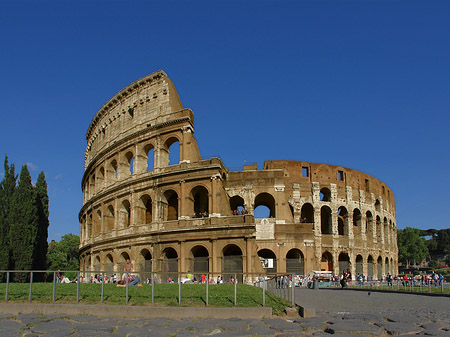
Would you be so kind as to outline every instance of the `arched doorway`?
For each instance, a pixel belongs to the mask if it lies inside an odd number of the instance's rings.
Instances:
[[[290,274],[303,275],[304,275],[304,256],[302,252],[298,249],[292,249],[287,252],[286,257],[286,273]]]
[[[193,188],[191,192],[191,197],[193,201],[193,211],[194,217],[198,217],[207,216],[209,215],[209,202],[208,191],[205,187],[201,186],[196,186],[198,187]]]
[[[324,234],[332,234],[332,224],[331,209],[327,206],[323,206],[321,209],[321,233]]]
[[[348,254],[344,252],[343,252],[341,253],[340,253],[338,258],[339,262],[339,274],[341,274],[345,271],[350,271],[350,262]]]
[[[380,255],[379,258],[377,260],[377,278],[378,280],[382,280],[382,258]]]
[[[356,260],[356,274],[359,275],[363,275],[363,257],[361,255],[357,255]]]
[[[224,276],[224,281],[227,283],[232,275],[237,274],[237,279],[241,284],[243,279],[242,276],[243,269],[242,252],[240,248],[236,245],[230,244],[223,249],[223,256],[222,273]]]
[[[264,269],[267,275],[268,274],[276,274],[277,272],[277,262],[276,255],[271,250],[267,249],[263,249],[258,251],[258,256]]]
[[[276,217],[275,210],[275,200],[273,196],[271,194],[267,193],[261,193],[255,198],[254,213],[256,218],[274,218]],[[260,215],[258,210],[256,210],[260,208],[264,209],[263,210],[262,214]],[[263,207],[260,206],[265,206]]]
[[[373,280],[373,258],[370,254],[368,257],[367,263],[368,271],[368,279],[369,281]]]
[[[209,255],[208,251],[205,247],[201,246],[196,246],[192,248],[191,253],[192,257],[191,260],[191,264],[190,268],[193,273],[195,278],[199,280],[201,275],[205,273],[205,275],[209,273]]]
[[[332,271],[333,273],[333,259],[332,255],[328,252],[324,252],[322,255],[321,262],[321,271]]]
[[[141,252],[141,256],[140,271],[142,280],[149,279],[151,278],[152,266],[152,256],[148,249],[143,249]]]
[[[113,274],[114,270],[114,260],[111,254],[109,254],[106,256],[105,263],[105,269],[108,276],[109,277]]]
[[[314,209],[312,205],[308,203],[306,203],[302,206],[301,211],[301,215],[300,222],[303,223],[314,223]]]
[[[338,208],[338,235],[348,235],[348,212],[346,208],[342,206]]]
[[[171,248],[167,248],[163,250],[162,255],[162,272],[163,270],[162,278],[162,282],[166,282],[169,278],[175,282],[178,282],[178,255],[175,249]]]
[[[178,220],[178,196],[176,192],[172,190],[169,190],[164,193],[165,199],[166,197],[165,211],[165,220],[169,221],[174,220]]]

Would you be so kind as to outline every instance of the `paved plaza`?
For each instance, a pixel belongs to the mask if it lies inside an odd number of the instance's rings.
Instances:
[[[232,318],[228,319],[210,318],[198,319],[194,318],[174,319],[160,318],[138,319],[99,318],[94,312],[90,315],[77,315],[73,316],[61,315],[22,314],[16,315],[0,314],[0,335],[9,337],[18,336],[175,336],[274,336],[302,336],[306,335],[319,336],[328,336],[332,334],[339,336],[395,336],[399,335],[450,336],[450,298],[389,293],[365,292],[346,290],[321,290],[296,289],[296,303],[315,309],[315,317],[310,318],[292,317],[274,317],[262,319],[248,319]]]

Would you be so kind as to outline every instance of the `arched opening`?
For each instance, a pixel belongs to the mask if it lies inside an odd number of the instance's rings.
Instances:
[[[377,240],[380,241],[382,240],[381,225],[381,219],[378,215],[376,218],[376,228]]]
[[[362,221],[361,223],[362,216],[360,210],[357,208],[356,207],[353,211],[353,229],[354,235],[362,234],[363,230],[361,227]]]
[[[118,165],[116,159],[112,160],[107,168],[107,172],[108,178],[107,176],[108,182],[109,183],[111,183],[117,180],[118,176]]]
[[[389,269],[390,271],[389,264],[389,260],[386,256],[385,261],[385,275],[389,274]]]
[[[174,220],[178,220],[178,196],[176,192],[172,190],[169,190],[164,193],[164,195],[166,199],[166,203],[164,203],[164,215],[165,215],[164,219],[168,221]]]
[[[290,274],[303,275],[304,275],[304,256],[302,252],[298,249],[292,249],[287,252],[286,257],[286,273]]]
[[[363,275],[363,257],[361,255],[357,255],[356,260],[356,274],[359,275]]]
[[[387,245],[388,242],[389,232],[388,221],[386,217],[384,217],[384,222],[383,226],[384,232],[384,240]]]
[[[90,196],[92,197],[95,193],[95,181],[96,177],[94,173],[91,177],[90,181],[89,192]]]
[[[209,200],[208,191],[205,187],[201,186],[196,186],[198,187],[193,188],[191,192],[191,197],[193,201],[193,205],[194,217],[208,217],[209,215]]]
[[[101,264],[100,257],[98,256],[96,256],[94,264],[94,269],[95,273],[97,273],[98,274],[101,270]]]
[[[152,267],[152,256],[149,250],[147,249],[142,249],[140,254],[141,256],[140,270],[143,280],[152,278],[151,277]]]
[[[320,201],[329,202],[331,201],[331,191],[327,188],[322,188],[320,191],[319,195],[320,197]]]
[[[277,272],[277,262],[276,255],[271,250],[267,249],[263,249],[258,251],[258,256],[264,270],[265,270],[266,274],[276,274]]]
[[[366,214],[366,233],[372,233],[373,229],[373,217],[371,212],[369,211],[367,211]]]
[[[120,254],[119,265],[119,272],[124,272],[124,267],[128,259],[132,260],[127,252],[123,252]]]
[[[345,271],[350,272],[350,262],[348,254],[344,252],[343,252],[341,253],[340,253],[338,258],[339,264],[339,274],[341,274]]]
[[[304,203],[301,209],[301,223],[314,223],[314,210],[313,206],[309,203]]]
[[[111,254],[107,254],[105,261],[105,268],[107,275],[111,276],[113,274],[114,268],[114,260]]]
[[[378,280],[382,280],[382,258],[380,255],[377,260],[377,278]]]
[[[375,210],[378,212],[382,211],[381,210],[381,204],[379,200],[377,199],[375,203]]]
[[[229,282],[232,275],[234,278],[234,274],[237,274],[237,279],[241,284],[243,279],[242,276],[243,269],[242,252],[240,248],[236,245],[231,244],[226,246],[223,250],[223,258],[222,273],[224,276],[224,281]]]
[[[131,223],[131,206],[129,201],[128,200],[124,200],[122,203],[123,222],[125,227],[129,227]]]
[[[162,277],[162,281],[164,282],[170,279],[174,282],[178,282],[178,255],[175,249],[171,248],[165,248],[162,253],[162,270],[163,272]]]
[[[255,218],[274,218],[276,217],[275,210],[275,200],[271,194],[267,193],[260,193],[255,199]]]
[[[142,223],[148,224],[152,222],[153,221],[152,214],[152,200],[149,195],[144,195],[140,198],[141,202],[141,213],[142,211],[141,219]]]
[[[342,206],[338,209],[338,234],[341,235],[348,235],[348,212],[346,208]]]
[[[134,171],[133,164],[134,166],[134,156],[132,152],[130,151],[125,154],[125,163],[128,168],[130,175],[133,175]]]
[[[232,212],[233,215],[238,215],[244,211],[245,213],[244,201],[245,200],[241,197],[237,195],[230,198],[230,208]]]
[[[154,156],[155,158],[154,151],[154,146],[151,144],[144,146],[144,152],[147,159],[146,161],[147,165],[146,171],[150,171],[154,169]]]
[[[115,217],[114,208],[111,204],[107,208],[107,214],[105,215],[105,219],[106,227],[107,231],[111,232],[114,228]]]
[[[321,263],[321,271],[333,271],[333,258],[330,252],[325,252],[322,254]]]
[[[180,160],[180,149],[179,140],[174,137],[170,137],[166,142],[165,147],[167,148],[168,154],[168,165],[174,165],[179,164]]]
[[[367,260],[368,274],[368,280],[373,280],[373,271],[374,273],[373,266],[373,257],[370,255],[369,255]]]
[[[390,264],[390,271],[391,275],[394,275],[393,263],[393,259],[391,257]]]
[[[94,236],[95,236],[101,233],[102,215],[102,214],[101,210],[97,210],[96,215],[96,217],[94,217],[95,221],[94,222]]]
[[[100,167],[98,175],[97,174],[98,186],[99,190],[103,188],[104,186],[105,175],[105,171],[104,167]]]
[[[196,246],[192,248],[191,252],[192,256],[191,265],[191,271],[193,272],[194,276],[199,281],[202,274],[207,274],[209,271],[209,254],[207,249],[203,246]]]
[[[323,206],[321,209],[321,233],[324,234],[332,234],[332,224],[331,209],[327,206]]]

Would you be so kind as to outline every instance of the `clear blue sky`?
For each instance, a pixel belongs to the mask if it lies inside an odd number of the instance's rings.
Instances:
[[[385,182],[395,193],[398,227],[449,228],[450,150],[450,1],[89,1],[24,1],[0,0],[0,108],[1,118],[0,147],[1,163],[6,152],[19,171],[22,164],[28,163],[33,179],[43,170],[47,178],[50,201],[49,241],[69,232],[79,234],[78,212],[82,203],[81,180],[84,167],[85,133],[93,116],[106,101],[128,84],[162,68],[174,82],[184,106],[193,109],[196,120],[196,135],[202,156],[219,155],[230,169],[241,169],[244,161],[263,164],[264,160],[300,160],[341,165],[365,172]]]

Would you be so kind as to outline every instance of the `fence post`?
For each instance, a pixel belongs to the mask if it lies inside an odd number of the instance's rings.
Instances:
[[[53,275],[53,286],[52,301],[55,302],[55,298],[56,286],[56,273],[54,270]]]
[[[209,304],[209,273],[207,273],[206,276],[206,306],[210,305]]]
[[[181,274],[179,274],[178,277],[179,290],[178,303],[180,307],[181,305]]]
[[[128,272],[125,273],[126,281],[126,303],[127,305],[129,301],[128,294]]]
[[[78,305],[79,302],[79,295],[80,279],[80,273],[78,270],[77,275],[77,296],[76,301]]]
[[[263,284],[263,288],[262,286],[263,290],[263,308],[265,305],[265,295],[266,285],[266,281],[264,277]]]
[[[444,280],[442,280],[444,279],[440,280],[441,286],[441,293],[444,293]]]
[[[32,293],[33,277],[33,271],[31,271],[30,274],[30,282],[29,297],[29,302],[31,302],[32,298]]]
[[[103,305],[104,299],[104,293],[105,277],[105,273],[102,273],[102,283],[101,298],[101,302]]]
[[[293,290],[295,290],[295,286],[294,277],[292,273],[291,277],[292,281],[291,282],[291,297],[292,301],[291,303],[292,307],[295,307],[295,302],[294,295],[295,291]]]
[[[9,287],[10,273],[8,270],[7,275],[6,290],[5,298],[5,302],[8,302]]]
[[[236,306],[237,302],[237,285],[236,274],[234,274],[234,306]]]
[[[151,273],[152,285],[152,305],[154,305],[154,290],[155,284],[154,279],[154,275],[155,274]]]

